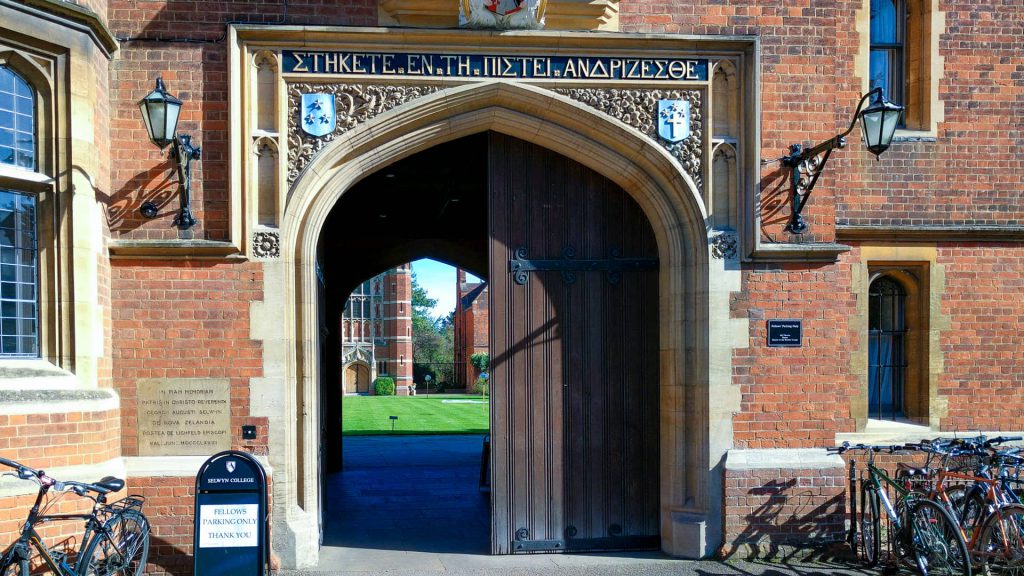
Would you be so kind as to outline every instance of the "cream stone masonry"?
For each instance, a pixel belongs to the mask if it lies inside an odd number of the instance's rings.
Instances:
[[[38,242],[40,250],[40,358],[74,376],[78,388],[95,388],[98,384],[98,368],[109,338],[105,320],[110,314],[100,303],[99,266],[107,257],[104,207],[97,194],[109,188],[109,182],[99,180],[103,160],[97,152],[97,135],[105,134],[107,126],[97,126],[94,111],[109,95],[100,92],[106,81],[97,81],[96,73],[106,74],[106,64],[117,45],[92,13],[85,10],[56,7],[60,3],[38,1],[19,3],[0,1],[0,19],[6,28],[22,37],[26,45],[0,44],[0,62],[13,68],[27,80],[37,94],[38,171],[32,173],[5,170],[0,176],[0,184],[38,194]],[[68,387],[66,375],[31,387]],[[61,16],[37,10],[35,6],[57,9]],[[64,211],[59,218],[53,217],[59,205]]]
[[[713,554],[721,542],[722,456],[732,445],[732,415],[739,410],[739,390],[732,384],[731,366],[734,349],[750,346],[747,320],[729,318],[729,293],[741,289],[737,258],[712,259],[709,239],[729,230],[711,232],[706,199],[677,156],[660,143],[621,120],[552,90],[556,89],[699,90],[710,103],[710,80],[691,82],[605,80],[429,79],[431,90],[379,110],[348,126],[344,135],[323,143],[290,183],[281,181],[280,259],[262,260],[265,301],[253,303],[251,336],[264,344],[264,376],[250,381],[251,415],[269,418],[269,458],[277,473],[274,484],[274,548],[284,567],[297,568],[315,563],[320,521],[319,440],[320,388],[316,264],[316,247],[325,218],[342,195],[364,176],[427,148],[471,134],[495,131],[526,140],[576,160],[610,179],[631,194],[651,221],[659,249],[661,477],[660,505],[662,550],[677,556],[700,557]],[[237,26],[229,30],[231,74],[231,194],[241,208],[231,211],[238,231],[251,231],[258,225],[249,216],[257,187],[247,183],[252,137],[276,136],[281,158],[291,158],[293,138],[287,138],[295,84],[397,87],[425,84],[422,78],[296,74],[279,71],[277,126],[256,128],[241,110],[249,109],[258,91],[252,81],[252,57],[289,49],[423,52],[532,53],[590,56],[638,55],[730,59],[740,79],[756,78],[756,41],[751,38],[711,38],[650,35],[573,34],[546,31],[497,33],[481,31]],[[747,106],[738,119],[743,125],[736,170],[742,182],[756,182],[758,173],[755,118]],[[701,158],[708,158],[711,132],[705,129],[700,141]],[[699,176],[709,179],[707,163],[702,161]],[[737,197],[728,202],[741,207],[750,201]],[[707,124],[710,104],[705,104],[703,121]]]
[[[613,32],[619,29],[619,0],[548,0],[547,4],[545,28],[549,30],[606,31]],[[378,26],[400,26],[430,28],[452,28],[458,26],[459,18],[459,6],[457,0],[379,0]]]

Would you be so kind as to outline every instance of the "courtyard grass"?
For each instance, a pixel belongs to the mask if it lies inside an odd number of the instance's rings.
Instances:
[[[347,396],[343,398],[342,415],[343,435],[418,435],[441,434],[487,434],[489,429],[489,399],[474,395],[458,394],[431,394],[415,396]],[[398,416],[393,431],[390,416]]]

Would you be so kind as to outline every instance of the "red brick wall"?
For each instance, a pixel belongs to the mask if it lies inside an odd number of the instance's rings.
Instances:
[[[850,147],[835,154],[803,213],[811,228],[804,240],[832,240],[834,223],[869,225],[946,224],[1015,224],[1024,217],[1024,159],[1016,151],[1024,142],[1024,115],[1018,114],[1024,94],[1018,55],[1024,50],[1024,13],[1018,4],[971,1],[941,1],[939,9],[946,12],[946,28],[938,41],[946,72],[938,87],[946,119],[939,127],[938,142],[896,143],[878,162],[861,146],[857,132],[850,136]],[[858,102],[862,79],[854,76],[854,62],[861,40],[855,29],[854,14],[864,6],[861,0],[784,4],[737,0],[726,4],[712,0],[702,0],[681,4],[654,0],[620,3],[620,23],[623,32],[662,32],[688,34],[739,34],[759,36],[761,43],[762,158],[775,160],[787,152],[789,144],[819,142],[846,128]],[[762,170],[762,214],[766,238],[786,240],[787,207],[788,179],[776,163]]]
[[[195,476],[180,477],[148,477],[132,479],[131,493],[143,495],[146,499],[144,511],[152,526],[150,556],[145,574],[151,576],[170,574],[177,576],[190,576],[193,572],[194,509],[195,499]],[[268,498],[272,491],[272,480],[268,478]],[[267,506],[272,510],[272,499]]]
[[[191,134],[202,150],[202,158],[193,174],[193,214],[199,222],[191,231],[195,238],[225,241],[228,237],[227,147],[228,135],[226,22],[279,23],[284,13],[284,1],[240,1],[210,2],[110,0],[109,25],[115,35],[124,39],[111,72],[112,153],[115,160],[110,197],[110,228],[115,237],[142,239],[170,239],[179,236],[171,224],[178,205],[175,169],[166,152],[149,143],[136,102],[153,90],[156,76],[162,75],[170,92],[184,101],[178,132]],[[343,25],[377,25],[377,0],[326,2],[318,0],[290,0],[286,24]],[[144,201],[157,202],[160,216],[148,221],[139,214],[139,208]],[[175,39],[195,42],[154,42],[139,39]]]
[[[117,409],[104,411],[17,415],[0,415],[0,455],[37,469],[77,465],[98,464],[120,456],[120,416]]]
[[[139,379],[158,378],[230,378],[233,438],[249,414],[249,378],[262,376],[262,343],[250,339],[250,302],[263,300],[262,266],[252,264],[234,264],[205,261],[163,262],[114,260],[112,268],[114,365],[114,384],[121,396],[124,455],[137,455],[136,384]]]
[[[941,307],[950,320],[950,329],[942,334],[940,344],[945,361],[939,384],[939,394],[949,396],[949,412],[942,424],[946,430],[995,430],[1020,431],[1024,425],[1021,416],[1024,398],[1024,311],[1021,307],[1021,298],[1024,293],[1024,246],[1017,244],[942,245],[939,250],[938,264],[945,267],[946,291]]]
[[[852,293],[849,264],[822,266],[809,270],[802,264],[757,265],[743,276],[742,291],[732,296],[733,315],[750,319],[750,347],[736,350],[733,363],[733,380],[741,391],[741,412],[733,418],[735,445],[742,448],[809,447],[832,445],[836,431],[853,431],[849,402],[860,382],[850,374],[850,353],[858,344],[860,335],[851,332],[849,320],[856,313],[857,297]],[[800,319],[803,323],[803,346],[794,348],[768,348],[766,319]]]
[[[724,477],[724,543],[720,551],[721,556],[755,557],[786,553],[786,548],[796,548],[842,541],[845,536],[844,522],[847,514],[846,477],[842,468],[826,469],[780,469],[726,470]]]

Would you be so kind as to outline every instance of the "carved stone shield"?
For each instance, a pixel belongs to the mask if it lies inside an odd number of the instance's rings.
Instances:
[[[526,0],[486,0],[485,5],[486,9],[500,16],[505,16],[520,11],[526,3]]]
[[[679,142],[689,137],[690,133],[690,102],[686,100],[658,100],[658,133],[661,138],[673,143]]]
[[[329,134],[336,129],[336,118],[335,99],[333,95],[322,93],[302,94],[301,100],[300,123],[303,131],[312,136],[318,137]]]

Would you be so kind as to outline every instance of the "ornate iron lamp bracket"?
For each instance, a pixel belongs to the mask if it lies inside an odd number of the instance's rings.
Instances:
[[[828,140],[804,150],[800,144],[791,144],[789,155],[780,159],[782,164],[791,169],[791,187],[790,194],[791,216],[786,230],[794,234],[801,234],[806,231],[807,225],[801,215],[804,207],[833,150],[846,147],[846,138],[855,128],[864,104],[871,96],[882,93],[882,88],[875,88],[862,96],[850,125],[846,131]]]
[[[570,246],[563,249],[563,259],[527,259],[527,247],[517,248],[509,262],[509,270],[516,284],[525,285],[529,279],[529,272],[540,271],[558,271],[562,273],[563,281],[567,284],[575,283],[577,272],[607,272],[610,284],[617,284],[621,279],[621,272],[658,269],[658,258],[620,258],[618,250],[612,250],[610,259],[593,259],[583,260],[575,259],[575,249]]]
[[[191,135],[180,134],[175,138],[172,153],[177,163],[179,179],[181,184],[180,212],[175,218],[173,223],[181,229],[187,229],[196,224],[196,221],[192,215],[190,207],[191,197],[191,164],[193,160],[199,160],[201,156],[201,147],[191,145]]]

